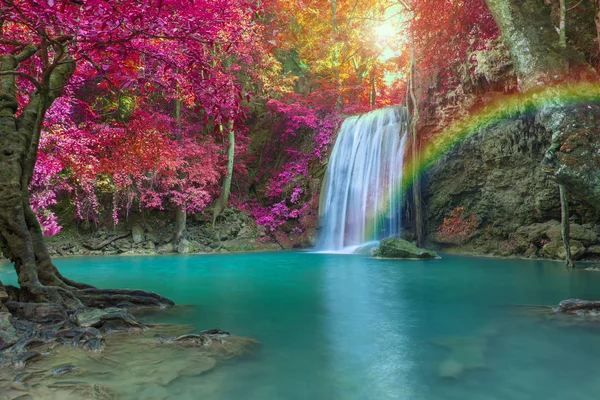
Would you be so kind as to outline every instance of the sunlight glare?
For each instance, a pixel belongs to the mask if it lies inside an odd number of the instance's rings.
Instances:
[[[386,21],[380,25],[375,28],[375,33],[377,38],[382,41],[386,41],[393,37],[396,33],[396,30],[394,26],[390,21]]]

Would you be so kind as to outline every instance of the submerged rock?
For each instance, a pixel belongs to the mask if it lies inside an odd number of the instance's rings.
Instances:
[[[57,376],[69,374],[74,372],[77,371],[77,367],[73,364],[63,364],[51,370],[50,374],[54,376]]]
[[[453,359],[448,359],[439,364],[439,375],[444,378],[451,378],[456,379],[460,377],[464,372],[465,366],[459,362]]]
[[[37,352],[27,351],[9,359],[9,368],[0,368],[0,399],[4,399],[4,386],[11,390],[7,399],[18,398],[25,390],[35,398],[49,398],[69,400],[91,399],[138,398],[166,399],[174,397],[172,391],[166,388],[181,377],[199,377],[215,369],[219,363],[235,357],[251,355],[258,342],[251,338],[230,335],[226,330],[214,329],[191,333],[193,327],[185,325],[163,325],[159,324],[133,335],[127,331],[116,332],[106,336],[106,347],[103,354],[98,356],[82,356],[80,348],[68,345],[84,332],[84,340],[91,334],[99,334],[98,329],[78,327],[60,332],[66,345],[51,357],[41,357]],[[199,387],[204,386],[213,393],[213,381],[207,377],[197,381]],[[199,398],[191,395],[182,397]]]
[[[577,299],[567,299],[560,302],[558,306],[553,310],[556,313],[564,313],[575,314],[584,316],[585,315],[595,316],[600,315],[600,301],[596,301]]]
[[[405,240],[397,238],[387,238],[382,240],[381,241],[379,247],[375,250],[374,255],[375,257],[386,258],[417,259],[438,259],[440,258],[436,252],[429,250],[420,248]]]

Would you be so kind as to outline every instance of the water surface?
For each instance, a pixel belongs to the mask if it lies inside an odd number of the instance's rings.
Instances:
[[[526,305],[552,305],[567,297],[600,298],[600,273],[583,271],[568,274],[560,263],[446,256],[440,261],[409,261],[375,260],[363,256],[280,252],[219,255],[72,258],[55,260],[61,271],[69,277],[103,287],[133,287],[159,292],[182,304],[195,306],[176,312],[166,312],[153,317],[153,322],[193,324],[197,330],[219,327],[236,334],[255,337],[263,343],[256,354],[221,366],[200,377],[181,377],[164,386],[156,398],[269,400],[274,399],[416,399],[420,400],[541,399],[596,399],[600,393],[600,324],[537,315]],[[5,283],[14,283],[16,279],[11,267],[0,267],[0,279]],[[143,398],[153,398],[146,390]]]

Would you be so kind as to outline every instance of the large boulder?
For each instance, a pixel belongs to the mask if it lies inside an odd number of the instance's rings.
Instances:
[[[585,249],[585,255],[589,257],[596,257],[594,258],[600,257],[600,244],[596,244],[589,247]]]
[[[386,238],[381,241],[378,248],[374,252],[374,257],[387,258],[416,259],[432,259],[441,258],[433,251],[420,248],[405,240],[398,238]]]
[[[571,223],[570,226],[570,233],[569,235],[570,239],[580,241],[583,245],[588,246],[596,243],[598,239],[598,235],[594,231],[579,224]],[[552,241],[558,241],[562,240],[562,235],[561,228],[560,224],[555,226],[548,230],[547,235]]]
[[[562,241],[555,240],[545,245],[544,246],[541,251],[541,256],[545,258],[554,259],[566,259],[566,251]],[[573,259],[576,260],[582,257],[585,252],[585,248],[581,242],[577,240],[570,240],[571,248],[571,254]]]
[[[532,242],[537,239],[546,238],[550,238],[549,233],[554,231],[557,228],[560,234],[560,222],[556,220],[552,220],[541,223],[535,223],[530,225],[519,227],[516,232],[519,236],[525,237],[528,240]]]
[[[166,243],[164,244],[159,246],[156,251],[157,251],[158,254],[164,254],[173,253],[175,249],[173,244],[171,243]]]
[[[145,237],[144,230],[139,224],[134,224],[132,228],[132,235],[133,241],[136,245],[145,241]]]
[[[188,254],[191,252],[191,248],[190,243],[188,240],[184,239],[181,239],[177,246],[177,252],[180,254]]]

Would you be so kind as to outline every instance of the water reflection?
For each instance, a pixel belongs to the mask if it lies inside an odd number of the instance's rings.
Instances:
[[[412,398],[412,381],[409,376],[414,364],[410,348],[410,327],[412,316],[406,300],[403,296],[404,288],[402,282],[389,276],[389,270],[376,268],[364,268],[364,258],[356,256],[337,257],[329,258],[324,265],[324,279],[323,296],[327,306],[327,314],[325,321],[334,382],[344,393],[354,393],[350,398],[397,399]]]

